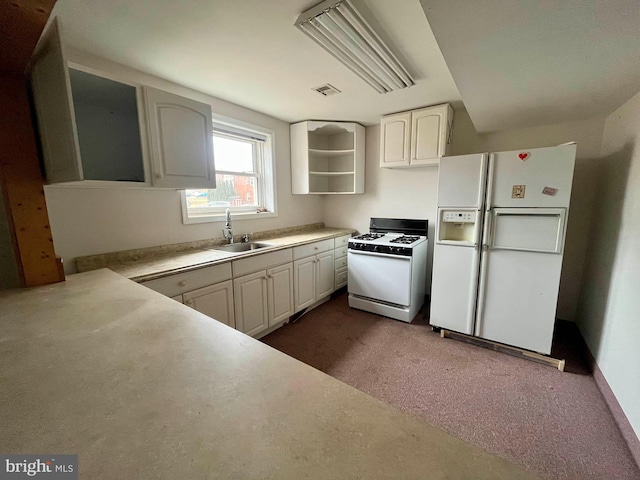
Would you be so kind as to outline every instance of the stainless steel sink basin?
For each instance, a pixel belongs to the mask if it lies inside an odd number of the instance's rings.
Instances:
[[[251,251],[264,248],[272,247],[273,245],[268,243],[256,242],[249,242],[245,243],[236,243],[214,247],[211,247],[211,250],[214,250],[230,252],[244,252]]]

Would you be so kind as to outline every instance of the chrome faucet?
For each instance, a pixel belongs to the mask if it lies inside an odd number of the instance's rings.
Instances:
[[[226,217],[226,221],[225,228],[222,229],[223,235],[223,237],[229,241],[229,245],[233,243],[233,235],[231,219],[231,213],[229,208],[227,208],[225,213]]]

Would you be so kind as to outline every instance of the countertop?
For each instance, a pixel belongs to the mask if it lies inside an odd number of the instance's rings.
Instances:
[[[77,259],[78,270],[82,272],[100,268],[107,268],[132,280],[139,282],[151,280],[171,275],[226,262],[318,241],[355,233],[354,229],[320,227],[309,230],[274,236],[256,235],[251,240],[269,243],[272,247],[241,253],[231,253],[212,249],[215,245],[187,248],[181,245],[178,249],[172,250],[170,245],[159,250],[155,249],[146,249],[86,257]]]
[[[105,479],[218,479],[352,479],[396,478],[435,479],[531,479],[535,477],[410,415],[404,413],[212,319],[106,269],[68,276],[66,282],[42,287],[0,292],[0,385],[0,443],[4,454],[78,454],[80,478]]]

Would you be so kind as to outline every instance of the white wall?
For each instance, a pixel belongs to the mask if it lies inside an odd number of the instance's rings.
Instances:
[[[57,254],[63,257],[66,273],[75,272],[74,258],[80,256],[221,237],[222,222],[184,225],[182,221],[179,191],[154,189],[90,188],[47,186],[45,191],[52,233]],[[323,199],[316,196],[292,196],[291,190],[289,125],[277,119],[122,66],[76,51],[70,51],[70,60],[115,75],[117,79],[144,84],[210,104],[214,113],[275,131],[276,191],[278,216],[271,218],[239,220],[234,219],[234,232],[238,234],[323,221]]]
[[[465,110],[457,110],[455,116],[455,123],[452,146],[454,155],[488,151],[498,151],[549,146],[574,140],[578,142],[578,149],[563,271],[561,282],[558,314],[559,318],[574,319],[586,245],[585,234],[589,227],[591,197],[595,180],[592,165],[599,154],[604,120],[594,120],[480,135],[477,134]],[[380,169],[379,164],[379,126],[373,126],[366,129],[366,171],[365,194],[353,196],[332,196],[326,199],[324,215],[326,225],[353,227],[361,231],[368,231],[369,217],[376,216],[427,218],[430,224],[428,269],[430,278],[436,211],[438,169],[431,167],[412,169]]]
[[[598,176],[599,182],[595,193],[594,214],[599,221],[593,223],[589,238],[588,259],[585,266],[585,279],[580,298],[578,321],[581,331],[603,374],[637,435],[640,435],[640,239],[640,93],[631,99],[606,119],[602,145],[602,160],[599,165]]]

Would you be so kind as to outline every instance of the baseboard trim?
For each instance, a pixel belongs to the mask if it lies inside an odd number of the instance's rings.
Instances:
[[[619,429],[628,446],[630,453],[640,468],[640,440],[636,434],[628,419],[595,359],[585,340],[580,332],[582,344],[586,359],[592,371],[593,377],[596,384],[610,410]]]

